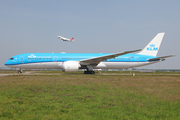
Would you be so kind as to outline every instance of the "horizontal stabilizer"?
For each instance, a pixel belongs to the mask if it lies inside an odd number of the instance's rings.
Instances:
[[[166,59],[164,58],[173,57],[176,55],[170,55],[168,56],[158,57],[158,58],[146,59],[149,61],[156,61],[160,60],[164,61]]]

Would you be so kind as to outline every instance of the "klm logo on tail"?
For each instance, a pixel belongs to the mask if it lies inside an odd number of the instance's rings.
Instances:
[[[155,47],[155,44],[151,44],[150,47],[147,47],[147,51],[158,51],[158,47]]]

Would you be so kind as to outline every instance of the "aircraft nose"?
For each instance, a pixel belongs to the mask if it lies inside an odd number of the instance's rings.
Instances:
[[[7,66],[9,65],[9,61],[10,60],[6,61],[4,65]]]

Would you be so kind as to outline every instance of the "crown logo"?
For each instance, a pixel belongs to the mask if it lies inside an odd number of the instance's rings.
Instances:
[[[33,55],[35,54],[31,54],[31,55],[27,57],[33,58],[37,57]]]
[[[151,44],[150,47],[155,47],[155,44]]]

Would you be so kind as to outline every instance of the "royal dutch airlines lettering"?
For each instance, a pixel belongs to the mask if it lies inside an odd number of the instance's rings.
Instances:
[[[175,55],[170,55],[161,57],[157,57],[157,54],[164,35],[164,33],[160,33],[156,35],[144,49],[140,49],[122,52],[112,53],[28,53],[16,55],[10,58],[4,65],[9,67],[16,68],[20,68],[19,73],[21,73],[23,68],[24,69],[62,69],[62,71],[67,72],[74,72],[79,70],[80,69],[85,69],[84,73],[87,74],[95,74],[94,70],[97,69],[124,69],[138,67],[156,63],[160,62],[165,60],[165,58],[172,57]],[[138,52],[135,54],[131,54],[135,52]]]

